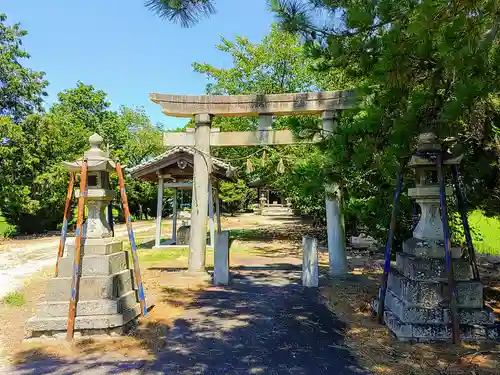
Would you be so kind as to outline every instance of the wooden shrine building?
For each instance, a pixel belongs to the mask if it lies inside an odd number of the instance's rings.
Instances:
[[[132,177],[150,181],[158,181],[158,199],[156,229],[155,248],[160,248],[172,246],[180,246],[184,247],[188,244],[177,244],[178,194],[178,190],[193,189],[193,197],[197,188],[193,184],[194,163],[195,151],[193,147],[176,146],[168,149],[160,155],[128,170]],[[221,231],[220,209],[218,189],[218,180],[235,181],[233,167],[209,155],[202,155],[205,161],[210,167],[211,171],[208,186],[203,187],[208,193],[208,207],[210,234],[210,241],[209,246],[214,247],[215,227],[215,219],[217,223],[217,231]],[[171,238],[163,242],[161,229],[163,205],[163,193],[165,188],[174,189],[173,199],[172,230]]]

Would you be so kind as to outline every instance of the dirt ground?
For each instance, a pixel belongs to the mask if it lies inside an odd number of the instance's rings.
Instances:
[[[411,375],[491,375],[500,373],[500,345],[493,343],[465,343],[455,346],[447,344],[416,344],[397,342],[386,327],[378,324],[370,308],[370,303],[378,294],[383,261],[382,254],[359,251],[351,251],[350,267],[352,276],[348,279],[335,281],[333,285],[321,288],[321,297],[330,310],[347,325],[344,331],[345,343],[364,365],[376,374]],[[480,266],[481,279],[485,285],[485,303],[497,313],[500,313],[500,270],[487,261],[481,261]]]
[[[351,276],[342,281],[338,280],[320,288],[320,299],[345,326],[340,333],[351,354],[363,367],[376,374],[473,375],[500,374],[500,346],[492,344],[463,344],[456,347],[445,345],[406,344],[395,341],[384,326],[377,324],[368,305],[377,294],[382,265],[381,255],[375,252],[349,250],[348,255]],[[49,356],[73,361],[97,357],[147,360],[156,357],[165,345],[165,335],[175,321],[182,318],[184,310],[207,286],[206,284],[190,285],[189,289],[175,289],[167,286],[172,282],[161,268],[169,267],[182,268],[187,266],[187,256],[141,264],[147,296],[155,296],[155,305],[147,318],[141,318],[139,326],[126,337],[104,336],[90,339],[81,337],[71,345],[61,341],[22,342],[25,335],[24,322],[33,315],[36,303],[44,299],[45,284],[53,271],[38,274],[25,284],[26,303],[19,308],[0,304],[0,349],[0,357],[11,363],[24,363]],[[263,218],[251,215],[245,215],[234,218],[223,218],[223,228],[232,230],[231,265],[234,269],[262,265],[301,265],[301,236],[306,233],[315,233],[315,229],[291,219]],[[496,312],[500,314],[500,271],[484,260],[480,265],[482,279],[485,284],[485,300]],[[327,272],[328,257],[324,250],[320,254],[320,272]]]

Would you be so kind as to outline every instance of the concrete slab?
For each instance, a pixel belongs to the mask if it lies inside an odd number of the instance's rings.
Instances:
[[[393,313],[401,321],[405,323],[424,324],[451,324],[451,313],[449,308],[436,308],[432,309],[410,306],[389,290],[386,295],[385,304],[385,308]],[[472,325],[485,325],[494,324],[496,320],[495,314],[489,309],[484,308],[482,309],[460,309],[458,313],[461,324]]]
[[[140,315],[140,305],[136,304],[133,308],[127,310],[121,314],[100,315],[84,316],[77,316],[75,322],[75,331],[88,330],[101,330],[110,329],[123,326]],[[64,331],[67,329],[67,317],[51,317],[43,318],[35,316],[31,318],[27,321],[26,328],[31,331],[33,336],[36,336],[38,331],[44,334],[54,333]]]
[[[425,258],[445,258],[444,241],[429,241],[418,239],[413,237],[403,242],[403,252],[412,255]],[[461,258],[462,252],[461,247],[451,247],[451,257],[457,259]]]
[[[85,255],[104,255],[111,254],[115,252],[123,251],[123,241],[119,240],[115,238],[108,238],[100,239],[90,238],[84,240],[82,252]],[[66,256],[70,257],[74,257],[75,251],[75,238],[71,238],[67,240],[66,247]]]
[[[79,301],[102,299],[111,299],[118,298],[136,288],[132,270],[128,269],[109,276],[82,276],[80,280],[79,297]],[[59,277],[49,280],[47,288],[46,297],[46,301],[69,301],[71,292],[71,277]]]
[[[102,315],[109,315],[121,313],[135,306],[138,300],[137,292],[133,290],[116,299],[101,299],[95,300],[79,301],[77,305],[77,316]],[[38,304],[36,315],[41,318],[60,317],[67,317],[69,306],[69,300],[67,301],[46,301]]]
[[[81,266],[81,272],[82,276],[106,276],[123,271],[129,268],[128,251],[121,251],[105,255],[86,255],[82,257]],[[59,263],[59,275],[62,277],[71,277],[73,273],[73,269],[74,257],[63,257]]]
[[[451,342],[452,338],[451,326],[439,324],[415,324],[402,322],[395,314],[390,311],[385,311],[384,316],[385,321],[390,330],[395,334],[398,340],[404,341],[427,342]],[[460,325],[461,340],[467,341],[498,340],[500,329],[500,324],[493,324],[491,325]]]
[[[401,298],[409,306],[414,307],[431,308],[446,307],[449,305],[448,300],[448,285],[442,282],[422,281],[418,281],[410,280],[396,270],[392,269],[389,275],[388,284],[388,289]],[[483,293],[483,285],[477,281],[460,281],[456,283],[457,303],[458,307],[467,308],[476,308],[480,309],[484,306]]]
[[[412,280],[424,281],[428,280],[437,281],[447,281],[447,275],[444,258],[422,258],[401,252],[397,254],[396,261],[396,269],[403,275]],[[455,280],[469,280],[473,277],[471,268],[469,262],[463,259],[453,259],[453,268]]]

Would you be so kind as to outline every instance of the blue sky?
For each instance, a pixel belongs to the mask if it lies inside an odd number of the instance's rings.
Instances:
[[[120,105],[144,106],[153,122],[162,122],[166,128],[173,128],[186,123],[185,119],[168,118],[161,113],[159,106],[149,101],[149,92],[179,94],[203,94],[207,80],[204,75],[192,71],[191,62],[206,62],[219,67],[231,67],[230,59],[214,48],[222,36],[231,39],[238,35],[247,37],[252,41],[257,42],[268,33],[273,17],[267,10],[266,0],[218,0],[216,4],[218,13],[190,29],[185,29],[176,24],[161,20],[143,6],[144,0],[3,0],[0,12],[7,13],[8,23],[21,22],[22,27],[29,32],[24,41],[24,47],[32,56],[24,64],[35,70],[44,71],[49,82],[47,104],[54,102],[58,92],[75,86],[78,80],[106,91],[114,109]]]

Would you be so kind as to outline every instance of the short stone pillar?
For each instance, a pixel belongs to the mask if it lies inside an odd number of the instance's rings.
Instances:
[[[85,200],[88,213],[84,226],[81,253],[80,285],[75,324],[75,331],[89,334],[113,331],[123,331],[140,313],[140,309],[133,271],[129,264],[128,252],[123,250],[122,242],[114,239],[105,214],[107,206],[116,193],[109,189],[109,173],[115,169],[114,163],[100,148],[103,140],[99,135],[95,134],[90,137],[91,149],[83,156],[88,162],[88,196]],[[36,315],[28,320],[26,328],[32,332],[32,336],[47,335],[66,331],[75,253],[75,238],[69,238],[67,242],[64,257],[60,259],[58,276],[49,281],[44,301],[37,306]],[[83,159],[70,163],[64,163],[70,171],[77,173],[81,170]],[[79,196],[80,192],[76,189],[75,196]]]
[[[259,214],[262,215],[264,214],[265,209],[267,202],[267,200],[263,193],[259,199]]]
[[[214,262],[214,277],[213,279],[214,285],[228,285],[229,281],[229,231],[221,231],[215,233],[215,239]]]
[[[417,155],[426,152],[434,153],[440,151],[441,147],[433,133],[419,136],[419,153],[413,156],[408,165],[416,170],[416,187],[408,190],[409,196],[414,198],[421,207],[421,217],[413,232],[413,237],[404,242],[403,251],[397,254],[395,267],[390,270],[385,305],[384,318],[387,325],[398,339],[406,341],[450,341],[452,337],[451,330],[451,313],[449,308],[447,275],[446,271],[443,228],[440,209],[439,187],[435,162]],[[495,315],[483,306],[483,285],[478,281],[472,280],[472,272],[469,262],[461,257],[462,253],[460,247],[451,247],[451,252],[456,288],[459,319],[462,339],[497,339],[499,331],[495,324]],[[458,163],[458,158],[446,160],[446,164]],[[378,301],[375,301],[374,307],[377,312]],[[447,194],[451,194],[451,189],[447,189]]]
[[[179,245],[189,245],[190,241],[190,238],[191,226],[186,223],[188,222],[183,222],[182,224],[177,231],[176,240],[176,244]]]
[[[302,244],[303,244],[302,265],[302,282],[303,286],[308,287],[318,287],[319,283],[318,262],[317,239],[314,237],[308,235],[303,237]]]

